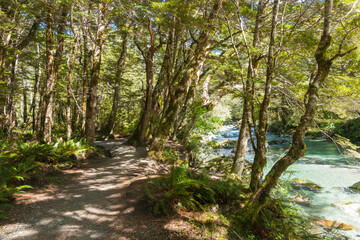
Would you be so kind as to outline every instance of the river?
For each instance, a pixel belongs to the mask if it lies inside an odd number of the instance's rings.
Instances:
[[[307,191],[303,191],[302,194],[311,199],[311,207],[302,206],[305,214],[351,225],[358,229],[347,231],[340,231],[353,239],[360,239],[360,193],[354,193],[347,188],[360,180],[360,167],[359,163],[342,155],[337,148],[335,144],[324,138],[320,138],[314,139],[306,137],[305,142],[307,147],[305,156],[300,159],[288,169],[292,172],[290,178],[302,178],[307,179],[323,187],[319,192]],[[269,145],[267,154],[268,158],[268,163],[264,174],[266,174],[278,158],[290,147],[291,136],[280,137],[268,133],[267,138]],[[224,126],[218,134],[211,137],[216,141],[233,140],[237,140],[239,130],[233,126]],[[220,149],[219,154],[230,155],[232,149]],[[251,151],[246,156],[247,160],[252,161],[255,153]]]

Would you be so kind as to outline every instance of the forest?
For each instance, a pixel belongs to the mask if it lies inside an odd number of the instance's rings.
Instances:
[[[360,28],[360,0],[354,0],[117,0],[0,0],[0,220],[0,238],[13,239],[1,233],[19,196],[43,187],[72,169],[88,169],[85,163],[94,159],[120,159],[118,151],[105,146],[121,142],[119,149],[130,147],[138,152],[145,152],[146,159],[169,168],[148,179],[140,190],[153,220],[190,213],[196,215],[189,226],[196,230],[187,236],[181,235],[133,235],[128,239],[358,239],[360,235],[360,207],[359,197],[360,189]],[[325,175],[327,182],[331,177],[346,180],[331,184],[331,191],[341,191],[343,198],[328,204],[341,214],[352,205],[353,221],[305,214],[299,205],[310,205],[306,200],[317,201],[306,191],[318,196],[329,188],[309,181]],[[285,176],[314,163],[321,170],[304,176],[295,173],[292,180]],[[210,215],[222,224],[196,219],[202,216],[208,219]],[[149,175],[139,167],[143,178]],[[104,235],[98,239],[111,239]]]

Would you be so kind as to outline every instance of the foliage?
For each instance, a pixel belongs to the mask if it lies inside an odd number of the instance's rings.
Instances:
[[[212,179],[203,172],[200,174],[194,172],[187,166],[183,167],[174,167],[170,174],[160,179],[154,179],[146,188],[147,194],[154,206],[154,214],[157,215],[173,213],[176,208],[180,208],[191,211],[202,211],[212,204],[218,204],[235,203],[235,200],[239,199],[241,194],[240,189],[240,184],[235,180],[230,178],[223,180],[216,180]]]
[[[334,133],[344,137],[350,139],[351,142],[355,144],[359,144],[360,146],[360,118],[355,118],[357,119],[352,119],[344,122],[344,121],[339,122],[335,123],[334,132]]]
[[[18,193],[23,191],[23,189],[31,188],[31,186],[21,184],[27,179],[29,179],[40,171],[41,166],[45,164],[49,165],[54,168],[65,166],[69,167],[78,163],[80,159],[85,157],[86,153],[91,149],[94,149],[88,143],[82,140],[78,141],[64,141],[61,139],[54,144],[49,144],[27,143],[19,141],[14,145],[11,144],[5,141],[0,142],[0,212],[0,218],[6,217],[3,208],[8,205],[2,203],[10,200],[14,193]]]

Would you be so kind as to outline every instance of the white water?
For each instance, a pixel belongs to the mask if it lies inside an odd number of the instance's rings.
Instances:
[[[304,191],[302,194],[311,198],[311,203],[312,207],[302,207],[308,215],[324,218],[329,220],[348,224],[358,229],[354,230],[343,232],[352,239],[360,239],[360,193],[354,193],[347,188],[360,180],[360,167],[359,163],[352,159],[348,159],[340,154],[336,146],[332,143],[323,138],[317,139],[306,138],[306,155],[289,168],[288,170],[293,172],[290,178],[303,178],[308,179],[323,187],[320,192]],[[268,165],[265,173],[269,170],[274,163],[286,150],[289,146],[291,139],[290,137],[278,137],[269,133],[267,136],[268,141],[281,139],[289,141],[282,144],[271,144],[268,150]],[[225,126],[216,137],[215,141],[232,140],[237,140],[239,130],[231,126]],[[247,160],[252,161],[254,156],[253,151],[246,155]],[[219,152],[226,155],[231,154],[231,149],[224,149]]]

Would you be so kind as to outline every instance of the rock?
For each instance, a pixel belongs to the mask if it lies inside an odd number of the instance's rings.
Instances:
[[[311,225],[315,226],[319,226],[327,228],[336,228],[342,230],[352,230],[356,229],[356,228],[352,226],[347,224],[334,221],[332,221],[325,219],[317,219],[312,222],[311,221]]]
[[[214,148],[223,148],[227,149],[234,148],[236,145],[237,141],[235,140],[226,140],[218,142],[217,143]]]
[[[302,206],[311,207],[311,199],[308,197],[306,197],[300,194],[297,194],[291,198],[295,201],[295,203]]]
[[[360,191],[360,182],[358,182],[349,187],[350,189],[356,191]]]
[[[356,159],[360,159],[360,153],[355,150],[350,149],[346,149],[344,153],[345,153],[345,155],[351,158]]]
[[[303,179],[295,178],[293,179],[291,184],[294,189],[301,190],[305,190],[318,192],[323,188],[319,185],[307,179]]]
[[[233,137],[228,133],[223,133],[225,134],[220,135],[225,138],[228,138]]]

